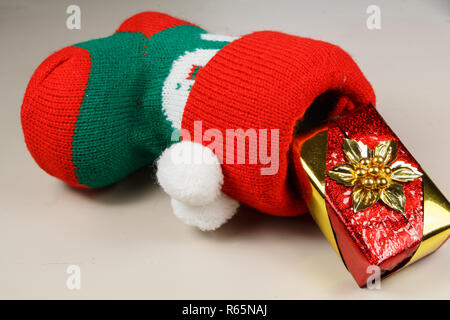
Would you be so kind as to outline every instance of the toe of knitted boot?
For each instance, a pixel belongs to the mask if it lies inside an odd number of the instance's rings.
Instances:
[[[138,169],[153,162],[173,142],[172,135],[176,128],[166,115],[161,105],[163,93],[173,63],[186,52],[194,51],[199,47],[208,49],[207,53],[216,52],[228,42],[203,40],[201,36],[205,31],[182,20],[161,13],[144,12],[127,19],[114,35],[77,44],[54,53],[41,64],[30,81],[22,106],[22,122],[26,143],[35,160],[45,171],[71,185],[98,188],[113,184]]]
[[[23,102],[21,114],[23,131],[28,149],[40,167],[50,174],[73,186],[93,188],[99,188],[115,183],[141,167],[150,163],[155,159],[154,148],[158,149],[161,140],[158,136],[159,132],[151,127],[149,123],[157,125],[159,118],[152,113],[146,102],[142,102],[147,78],[146,73],[138,68],[144,65],[142,55],[137,59],[131,59],[135,50],[133,45],[143,37],[138,35],[118,35],[75,45],[61,50],[51,55],[38,67],[29,83]]]
[[[75,174],[76,165],[73,161],[72,154],[72,142],[77,118],[88,81],[90,69],[90,59],[89,54],[86,50],[76,47],[67,47],[53,54],[43,61],[35,72],[30,81],[25,94],[21,111],[21,118],[25,141],[31,154],[40,167],[50,174],[74,186],[81,186]]]

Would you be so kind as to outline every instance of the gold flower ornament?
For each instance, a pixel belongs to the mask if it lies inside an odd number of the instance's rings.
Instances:
[[[387,205],[398,212],[403,213],[405,205],[405,198],[403,186],[396,182],[408,182],[414,180],[423,175],[416,168],[403,161],[396,161],[398,148],[395,140],[389,140],[382,142],[375,147],[373,151],[361,142],[349,139],[344,139],[343,150],[349,162],[339,164],[327,172],[328,176],[332,179],[346,186],[353,186],[352,199],[354,212],[357,212],[369,208],[380,199]]]

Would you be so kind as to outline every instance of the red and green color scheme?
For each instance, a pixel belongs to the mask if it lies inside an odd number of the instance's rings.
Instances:
[[[371,86],[351,57],[340,48],[329,43],[271,31],[255,32],[238,38],[211,34],[188,22],[157,12],[143,12],[125,21],[112,36],[80,43],[54,53],[39,66],[31,79],[25,95],[21,114],[24,134],[27,145],[36,162],[47,172],[73,186],[95,188],[106,186],[120,180],[140,167],[151,164],[167,150],[178,144],[177,135],[183,129],[194,135],[194,122],[201,121],[203,131],[214,129],[226,136],[226,129],[279,129],[279,141],[275,141],[279,154],[279,169],[274,175],[260,175],[264,163],[250,164],[222,163],[216,180],[220,193],[214,193],[207,204],[194,190],[207,193],[210,177],[192,178],[189,174],[202,171],[195,168],[180,171],[180,176],[170,178],[171,186],[160,182],[171,173],[158,167],[160,184],[172,197],[175,214],[180,217],[190,215],[187,223],[201,226],[205,229],[214,229],[232,216],[236,207],[229,199],[235,199],[266,213],[282,216],[292,216],[308,212],[294,177],[291,163],[292,141],[297,126],[309,124],[307,109],[321,110],[324,120],[357,107],[375,103],[375,96]],[[219,212],[228,211],[221,218],[205,224],[199,223]],[[252,150],[246,149],[249,158]]]
[[[135,15],[123,23],[114,35],[73,45],[54,53],[39,66],[29,83],[22,107],[22,124],[26,142],[31,153],[39,165],[50,174],[74,186],[93,188],[103,187],[118,181],[137,169],[151,163],[172,143],[172,134],[175,129],[163,108],[163,87],[174,62],[185,54],[197,51],[215,53],[230,41],[203,40],[202,36],[206,31],[185,21],[159,13],[149,12]],[[201,66],[195,66],[193,73],[189,73],[189,79],[193,79]],[[179,85],[177,91],[190,90]]]
[[[115,183],[141,167],[155,163],[158,182],[169,196],[174,214],[187,224],[206,230],[217,229],[234,215],[240,202],[266,213],[279,216],[294,216],[308,212],[307,202],[314,217],[360,285],[366,284],[368,266],[380,266],[384,276],[436,250],[449,236],[449,203],[425,175],[421,180],[418,165],[375,111],[375,94],[370,84],[351,57],[339,47],[326,42],[270,31],[255,32],[238,38],[212,34],[188,22],[158,12],[143,12],[128,18],[112,36],[76,44],[51,54],[36,70],[29,83],[22,106],[21,117],[25,141],[32,156],[45,171],[73,186],[87,188],[99,188]],[[318,128],[329,126],[320,152],[308,152],[323,179],[312,178],[302,151]],[[264,174],[274,164],[261,159],[261,148],[270,151],[270,161],[276,161],[275,170]],[[252,130],[258,134],[258,147],[251,146],[247,134]],[[227,161],[225,153],[235,159],[245,156],[246,161]],[[411,182],[404,186],[394,185],[391,180]],[[229,140],[228,131],[240,132]],[[392,164],[394,150],[399,161]],[[316,188],[317,182],[323,180],[323,188]],[[369,159],[369,149],[374,151],[374,157]]]

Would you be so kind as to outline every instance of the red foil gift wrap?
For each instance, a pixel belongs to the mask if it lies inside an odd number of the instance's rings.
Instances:
[[[434,251],[446,241],[450,235],[450,204],[435,186],[373,106],[367,106],[358,109],[347,115],[314,129],[298,133],[293,146],[294,164],[302,193],[313,217],[361,288],[366,285],[373,272],[373,266],[379,267],[380,275],[384,277]],[[357,209],[355,205],[356,189],[361,187],[353,170],[348,176],[352,177],[352,183],[343,183],[338,181],[329,173],[337,167],[343,165],[350,169],[349,158],[344,149],[344,141],[352,141],[368,148],[370,156],[374,150],[389,141],[396,148],[389,165],[405,164],[410,172],[416,173],[413,179],[397,183],[393,179],[387,178],[391,184],[396,184],[403,200],[401,209],[392,205],[390,201],[385,201],[386,197],[374,198],[368,206]],[[381,194],[383,189],[374,189],[373,193]],[[387,172],[391,173],[390,168],[379,167]],[[355,168],[361,166],[356,163]]]

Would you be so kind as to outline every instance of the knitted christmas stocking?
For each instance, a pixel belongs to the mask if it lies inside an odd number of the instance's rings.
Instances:
[[[325,42],[269,31],[257,32],[237,38],[211,34],[190,23],[157,12],[144,12],[127,19],[112,36],[76,44],[54,53],[39,66],[30,81],[23,102],[21,115],[24,134],[29,151],[42,169],[73,186],[88,188],[98,188],[117,182],[139,168],[157,161],[157,178],[164,190],[170,195],[174,213],[185,222],[205,230],[214,230],[234,215],[240,201],[263,212],[281,216],[291,216],[308,212],[301,196],[300,177],[292,173],[292,141],[296,128],[307,126],[314,121],[330,118],[359,106],[376,103],[372,88],[350,56],[337,46]]]

